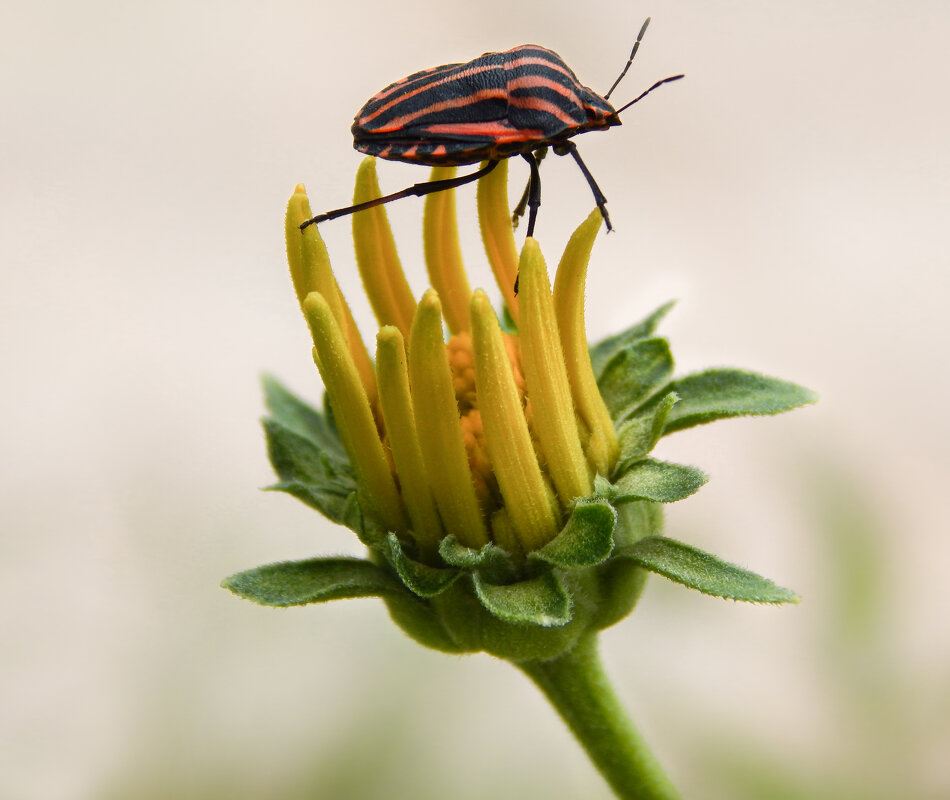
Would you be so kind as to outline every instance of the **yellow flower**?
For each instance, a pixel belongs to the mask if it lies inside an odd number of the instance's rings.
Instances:
[[[450,533],[463,545],[477,549],[492,541],[518,559],[550,542],[561,529],[574,500],[592,494],[594,475],[609,476],[618,458],[617,434],[595,381],[588,352],[584,318],[584,286],[589,255],[602,218],[596,208],[573,235],[558,266],[553,291],[538,243],[529,237],[518,255],[509,212],[505,160],[478,185],[478,210],[485,250],[513,328],[504,330],[485,291],[471,289],[459,248],[454,191],[431,194],[425,200],[423,244],[431,287],[416,302],[400,263],[384,207],[380,206],[353,215],[353,229],[357,262],[367,297],[380,326],[373,363],[335,279],[317,226],[298,227],[312,215],[304,187],[298,186],[289,203],[286,224],[288,259],[296,293],[312,334],[314,359],[324,382],[344,446],[355,472],[362,503],[384,528],[413,543],[422,562],[437,563],[439,542]],[[354,203],[380,197],[373,158],[365,159],[357,175]],[[432,180],[454,176],[454,167],[435,167]],[[519,295],[513,288],[519,275]]]

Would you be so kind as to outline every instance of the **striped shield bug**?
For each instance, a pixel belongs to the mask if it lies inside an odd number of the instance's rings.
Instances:
[[[660,80],[618,110],[609,103],[610,96],[627,73],[650,21],[648,17],[640,30],[624,69],[603,97],[581,84],[559,54],[536,45],[523,45],[504,52],[489,52],[467,63],[450,64],[417,72],[388,86],[371,98],[357,114],[352,127],[355,149],[374,157],[420,164],[457,166],[487,162],[476,171],[459,177],[416,184],[398,192],[315,216],[302,224],[301,228],[410,196],[420,196],[461,186],[484,176],[503,159],[520,154],[528,163],[531,177],[515,216],[529,208],[528,236],[532,237],[540,201],[539,162],[549,148],[557,155],[571,155],[589,184],[608,230],[612,229],[604,196],[570,139],[578,134],[622,124],[618,115],[660,86],[685,77],[679,74]]]

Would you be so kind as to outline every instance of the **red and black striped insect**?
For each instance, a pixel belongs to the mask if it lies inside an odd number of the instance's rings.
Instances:
[[[420,196],[464,185],[490,172],[502,159],[521,154],[531,167],[528,187],[515,215],[529,209],[528,237],[533,234],[540,198],[539,162],[549,147],[558,155],[571,155],[587,180],[608,230],[612,229],[605,198],[570,139],[578,134],[622,124],[618,114],[663,84],[685,77],[681,74],[658,81],[632,101],[616,110],[607,100],[629,69],[648,25],[649,17],[643,24],[624,69],[604,97],[582,85],[558,53],[535,45],[523,45],[505,52],[485,54],[467,63],[451,64],[417,72],[383,89],[368,101],[356,116],[352,129],[356,150],[381,158],[430,165],[464,165],[488,161],[480,170],[460,177],[417,184],[396,193],[313,217],[299,227],[332,219],[409,196]]]

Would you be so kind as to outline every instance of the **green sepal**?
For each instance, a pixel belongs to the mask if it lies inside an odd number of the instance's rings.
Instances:
[[[274,484],[264,487],[265,491],[278,491],[290,494],[335,522],[343,524],[347,502],[357,488],[346,478],[336,479],[317,473],[311,468],[319,458],[311,443],[274,423],[264,420],[264,427],[272,462],[279,476],[283,479]]]
[[[461,646],[448,632],[441,617],[429,601],[421,599],[407,592],[401,595],[386,595],[383,599],[393,621],[411,638],[422,645],[444,653],[457,654],[472,652],[473,648]]]
[[[221,586],[244,598],[265,606],[288,607],[345,598],[376,597],[391,595],[411,596],[398,580],[376,565],[363,559],[341,557],[282,562],[265,565],[233,575],[222,581]]]
[[[626,471],[632,463],[646,457],[654,448],[664,432],[670,412],[679,398],[674,391],[663,396],[647,411],[634,415],[619,425],[617,432],[620,453],[614,474],[620,474]]]
[[[666,387],[666,391],[675,391],[681,398],[670,412],[666,425],[665,434],[721,419],[739,416],[778,414],[817,401],[816,393],[795,384],[770,377],[736,369],[716,368],[675,379]]]
[[[401,543],[395,533],[390,532],[386,539],[389,558],[398,575],[403,582],[414,594],[425,598],[432,597],[441,593],[458,578],[460,574],[459,570],[434,567],[415,560],[406,554]]]
[[[635,341],[652,336],[661,321],[675,304],[675,301],[669,301],[657,309],[646,318],[621,333],[605,338],[591,347],[590,352],[592,366],[595,377],[599,380],[604,369],[610,360],[622,349]]]
[[[262,379],[266,405],[271,416],[262,420],[270,462],[280,480],[266,489],[290,494],[335,522],[346,525],[360,532],[352,523],[352,507],[357,487],[353,471],[345,453],[332,417],[325,412],[321,413],[280,384],[275,378],[265,375]]]
[[[533,620],[526,624],[506,621],[488,609],[476,592],[475,580],[458,580],[442,594],[424,602],[431,605],[436,611],[445,630],[457,647],[468,652],[484,651],[499,658],[516,661],[552,659],[571,649],[590,626],[596,611],[596,603],[591,600],[597,596],[598,586],[592,570],[575,570],[556,574],[569,596],[575,599],[570,622],[557,627],[545,627]],[[507,589],[499,585],[495,596],[500,600],[525,589]],[[477,579],[481,584],[491,584],[482,576]],[[541,622],[548,622],[552,615],[545,614]],[[648,574],[645,570],[633,567],[643,574]]]
[[[358,492],[354,491],[348,498],[344,506],[340,523],[353,530],[363,544],[377,551],[385,551],[386,530],[371,516],[364,513]]]
[[[291,392],[272,376],[266,374],[261,377],[265,403],[270,414],[270,418],[282,426],[299,434],[313,443],[329,458],[333,460],[340,470],[349,469],[349,461],[331,415],[327,413],[328,403],[325,403],[325,410],[322,414],[306,402]]]
[[[492,583],[505,583],[514,579],[519,573],[510,555],[504,550],[491,542],[476,550],[463,545],[453,535],[448,535],[439,543],[439,552],[444,561],[452,567],[479,573]]]
[[[333,454],[311,438],[273,418],[264,418],[262,422],[268,447],[268,454],[275,471],[280,478],[286,481],[298,480],[309,485],[333,484],[353,490],[356,485],[349,463],[340,462]]]
[[[597,382],[600,393],[611,416],[616,421],[621,421],[630,415],[659,389],[670,381],[674,367],[673,358],[666,340],[659,337],[634,341],[615,353],[603,370]]]
[[[554,539],[538,550],[530,554],[531,558],[544,561],[557,567],[571,569],[594,566],[603,562],[610,556],[614,546],[613,533],[617,523],[618,514],[615,508],[605,501],[580,501],[574,508],[566,524]]]
[[[708,481],[707,475],[695,467],[647,458],[634,463],[612,483],[605,481],[595,481],[595,491],[614,506],[635,501],[645,500],[666,503],[678,501],[692,495]]]
[[[472,575],[476,595],[483,607],[500,620],[508,623],[539,626],[545,628],[564,626],[572,620],[573,601],[558,577],[552,572],[545,572],[533,578],[509,584],[498,585],[490,583],[478,573]]]
[[[646,501],[624,504],[618,508],[619,518],[618,525],[614,532],[615,548],[614,557],[595,568],[599,591],[596,615],[593,624],[596,629],[606,628],[622,620],[633,610],[643,591],[649,572],[630,560],[615,555],[646,536],[661,536],[663,528],[663,513],[661,504]]]
[[[757,574],[684,543],[663,537],[647,537],[624,549],[621,555],[630,559],[642,567],[683,585],[706,594],[739,601],[758,603],[793,603],[799,600],[796,594]]]

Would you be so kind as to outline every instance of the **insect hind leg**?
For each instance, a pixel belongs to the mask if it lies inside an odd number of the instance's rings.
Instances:
[[[310,225],[338,218],[381,205],[410,196],[422,196],[432,193],[459,187],[476,180],[488,174],[500,162],[491,159],[486,165],[475,172],[458,177],[415,184],[400,191],[351,206],[335,210],[318,215],[302,223],[299,227],[303,230]]]
[[[595,201],[597,207],[601,213],[608,231],[612,231],[613,229],[606,207],[607,200],[597,184],[588,168],[581,158],[574,143],[567,140],[567,142],[559,143],[554,147],[554,152],[558,155],[565,155],[570,154],[582,172],[592,191]]]

